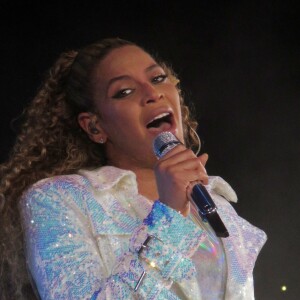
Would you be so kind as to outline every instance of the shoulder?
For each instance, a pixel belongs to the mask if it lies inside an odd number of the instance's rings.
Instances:
[[[119,169],[114,167],[106,166],[91,170],[79,170],[77,174],[61,175],[51,177],[40,180],[28,188],[23,195],[21,202],[32,203],[40,202],[53,204],[57,202],[68,204],[74,202],[83,209],[84,203],[86,200],[95,198],[95,193],[103,191],[109,192],[116,187],[121,190],[123,186],[131,186],[134,190],[136,180],[133,172]]]
[[[79,190],[86,186],[89,182],[87,179],[80,175],[76,174],[72,174],[68,175],[61,175],[42,179],[35,183],[26,191],[25,195],[32,194],[38,192],[44,192],[44,193],[57,191],[58,192],[63,192],[75,190]]]
[[[90,184],[88,180],[82,176],[77,174],[72,174],[70,175],[61,175],[47,178],[40,180],[32,185],[22,196],[20,203],[21,208],[27,207],[32,209],[35,208],[46,208],[44,207],[52,208],[67,207],[73,205],[80,208],[81,211],[85,210],[83,200],[89,197],[92,197],[91,194]]]

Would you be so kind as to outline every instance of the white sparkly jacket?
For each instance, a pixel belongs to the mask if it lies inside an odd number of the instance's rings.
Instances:
[[[93,171],[80,171],[78,175],[59,176],[42,180],[32,186],[24,196],[21,202],[21,212],[25,234],[28,267],[41,299],[169,299],[179,299],[170,289],[173,281],[180,287],[184,299],[202,299],[196,279],[197,274],[191,258],[204,237],[203,230],[188,219],[158,201],[153,203],[138,194],[135,173],[106,166]],[[210,177],[207,188],[218,208],[219,213],[230,234],[228,238],[222,239],[227,263],[227,280],[225,298],[229,300],[254,299],[252,271],[258,254],[266,239],[265,233],[238,216],[229,201],[236,201],[236,194],[228,184],[220,177]],[[143,251],[138,252],[148,236],[153,236]]]

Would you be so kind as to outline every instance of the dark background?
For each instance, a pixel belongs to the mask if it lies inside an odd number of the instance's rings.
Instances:
[[[1,78],[1,95],[0,158],[2,163],[6,158],[16,136],[10,122],[19,116],[23,108],[35,94],[44,73],[52,64],[60,52],[79,47],[104,37],[117,36],[131,40],[159,53],[161,57],[170,62],[181,78],[182,87],[188,99],[194,102],[199,123],[199,133],[203,142],[202,152],[207,152],[210,157],[207,168],[209,174],[218,175],[228,181],[238,194],[239,202],[235,207],[239,214],[266,232],[268,240],[257,261],[254,273],[256,299],[299,299],[300,244],[299,240],[300,218],[299,209],[300,139],[299,135],[300,45],[300,31],[298,1],[165,1],[161,0],[143,1],[25,1],[2,1],[0,5],[1,54],[0,58]],[[283,285],[287,286],[287,292],[280,291]]]

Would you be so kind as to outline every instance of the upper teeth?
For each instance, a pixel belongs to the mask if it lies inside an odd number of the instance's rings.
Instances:
[[[149,123],[153,122],[154,120],[162,118],[169,115],[171,113],[163,113],[159,115],[152,119]]]

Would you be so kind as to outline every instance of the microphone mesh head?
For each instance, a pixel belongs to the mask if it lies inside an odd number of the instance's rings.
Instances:
[[[170,132],[161,132],[161,133],[157,135],[153,142],[153,148],[155,155],[159,158],[163,157],[166,154],[175,147],[179,144],[181,144],[181,143],[177,138],[175,135]]]

